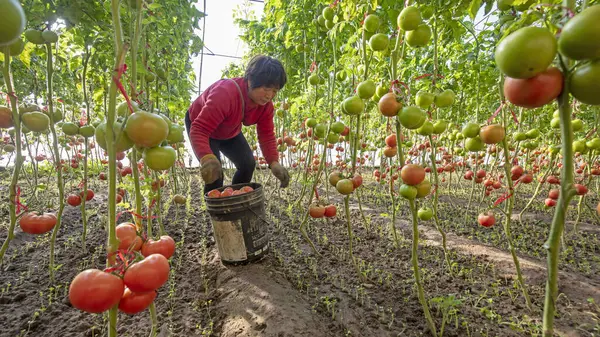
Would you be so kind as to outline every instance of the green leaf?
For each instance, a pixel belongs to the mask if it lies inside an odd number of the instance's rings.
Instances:
[[[377,9],[378,4],[378,0],[371,0],[372,9],[375,10]]]
[[[476,16],[478,11],[482,4],[482,0],[472,0],[468,10],[470,18],[473,20],[474,20]]]

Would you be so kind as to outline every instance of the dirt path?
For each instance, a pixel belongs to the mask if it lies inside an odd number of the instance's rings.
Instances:
[[[271,267],[271,259],[268,257],[259,262],[241,266],[226,266],[222,265],[215,248],[212,253],[214,257],[210,263],[218,273],[216,283],[218,298],[216,309],[227,314],[221,319],[221,337],[234,337],[275,336],[279,337],[306,336],[335,336],[328,333],[328,328],[319,315],[312,312],[310,304],[300,296],[296,289],[278,272]]]

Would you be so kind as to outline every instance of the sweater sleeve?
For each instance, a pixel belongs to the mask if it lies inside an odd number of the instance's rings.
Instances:
[[[274,130],[274,122],[273,124],[274,110],[272,104],[269,104],[265,112],[262,116],[257,123],[257,134],[260,147],[264,157],[268,164],[270,164],[275,161],[278,161],[279,157],[277,150],[277,148]]]
[[[192,108],[201,108],[200,112],[192,122],[190,130],[190,141],[197,158],[200,159],[205,155],[213,153],[210,147],[209,137],[228,116],[231,107],[231,101],[225,87],[217,86],[212,89],[207,98],[204,105],[200,106],[195,104]]]

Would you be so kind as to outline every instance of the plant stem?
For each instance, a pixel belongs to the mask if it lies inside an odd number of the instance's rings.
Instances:
[[[7,250],[11,240],[14,238],[14,229],[17,221],[16,206],[17,187],[19,176],[24,159],[21,154],[21,125],[20,116],[17,103],[17,99],[15,95],[9,95],[12,111],[12,119],[14,124],[16,151],[16,157],[12,175],[11,183],[9,187],[9,206],[10,224],[7,237],[0,249],[0,264],[2,264],[4,255]],[[10,66],[10,46],[4,46],[4,60],[3,75],[6,85],[8,93],[14,93],[13,83],[13,79]]]
[[[554,335],[553,327],[556,308],[556,301],[558,294],[558,268],[560,248],[560,240],[562,236],[567,211],[570,201],[575,194],[573,186],[574,176],[573,153],[573,147],[568,145],[573,144],[573,135],[571,119],[571,111],[569,91],[569,78],[568,62],[562,63],[563,67],[563,88],[558,100],[562,149],[561,190],[553,218],[549,235],[544,247],[547,251],[547,271],[548,275],[546,285],[543,319],[543,333],[544,337],[550,337]],[[567,10],[573,11],[575,7],[575,0],[563,0],[563,7]]]
[[[55,165],[57,169],[57,182],[59,193],[59,209],[57,215],[57,222],[53,230],[50,245],[50,256],[49,258],[50,278],[53,283],[54,279],[54,253],[56,238],[61,225],[62,214],[64,209],[64,187],[62,174],[63,169],[60,158],[58,143],[58,138],[55,127],[54,122],[53,86],[52,81],[53,73],[52,44],[48,43],[46,44],[47,58],[47,78],[48,112],[50,116],[50,128],[53,139],[53,148],[55,159]]]
[[[418,263],[418,248],[419,234],[418,225],[417,212],[414,200],[409,200],[410,208],[412,214],[413,232],[412,249],[411,260],[417,288],[419,301],[421,303],[428,326],[433,336],[436,337],[438,336],[436,329],[435,323],[430,313],[427,301],[425,297],[424,289],[421,280],[420,271]]]

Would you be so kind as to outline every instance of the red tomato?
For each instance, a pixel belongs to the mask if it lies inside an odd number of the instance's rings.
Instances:
[[[143,260],[132,265],[125,271],[124,278],[124,284],[134,292],[146,292],[153,291],[161,287],[168,279],[170,267],[167,259],[162,254],[151,254]]]
[[[477,171],[476,176],[478,178],[484,178],[486,175],[486,171],[482,169],[481,169]]]
[[[240,190],[244,193],[248,193],[253,191],[254,189],[250,186],[243,186]]]
[[[142,246],[143,241],[141,237],[137,233],[135,225],[132,223],[126,223],[128,222],[119,224],[116,228],[116,235],[120,243],[118,249],[120,250],[124,250],[139,251]]]
[[[122,279],[112,274],[96,269],[89,269],[81,272],[74,278],[69,287],[69,299],[72,305],[77,309],[91,313],[101,313],[115,306],[121,299],[124,289],[124,284]]]
[[[557,203],[557,201],[551,198],[546,198],[545,201],[545,206],[550,207],[555,207]]]
[[[553,189],[549,191],[548,198],[555,200],[557,200],[559,198],[560,192],[558,189]]]
[[[207,196],[210,198],[220,198],[221,196],[221,192],[216,189],[213,189],[207,193]]]
[[[585,186],[580,184],[574,184],[574,188],[576,189],[578,195],[583,195],[587,194],[588,190],[589,189]]]
[[[144,310],[153,302],[157,295],[156,291],[145,292],[141,293],[136,293],[132,292],[129,288],[125,287],[125,290],[119,303],[119,310],[127,314],[135,314],[140,312]]]
[[[560,184],[560,180],[555,176],[547,176],[549,177],[545,180],[550,184]]]
[[[80,194],[81,198],[86,197],[86,201],[89,201],[93,199],[94,197],[94,192],[92,190],[88,189],[86,194],[83,190]]]
[[[464,175],[464,179],[467,180],[472,180],[472,179],[474,175],[473,171],[472,171],[468,170],[470,171],[466,171]]]
[[[51,213],[45,213],[39,216],[38,212],[31,212],[26,214],[19,220],[19,224],[22,230],[27,233],[34,234],[43,234],[48,232],[52,230],[56,224],[57,220],[56,216]]]
[[[495,218],[494,214],[490,211],[488,212],[479,214],[478,219],[479,224],[484,227],[492,227],[495,223]]]
[[[511,178],[513,181],[517,180],[523,175],[524,171],[522,167],[518,166],[513,166],[511,169]]]
[[[337,207],[334,205],[329,205],[325,207],[324,217],[330,218],[336,216],[337,212]]]
[[[504,93],[508,101],[518,106],[528,108],[537,108],[549,103],[557,97],[562,92],[563,76],[561,72],[558,68],[552,67],[531,78],[525,79],[517,79],[506,77],[504,84]]]
[[[99,175],[99,179],[102,180],[106,180],[107,178],[105,173],[103,172],[102,171]]]
[[[355,175],[352,179],[353,184],[354,188],[355,189],[361,186],[363,182],[362,176],[359,174],[355,174]]]
[[[531,174],[527,173],[523,175],[522,175],[520,179],[521,182],[525,184],[528,184],[532,182],[533,180],[533,175]]]
[[[167,235],[162,235],[159,240],[148,239],[142,246],[142,255],[146,257],[155,254],[160,254],[164,256],[164,257],[168,259],[174,254],[175,250],[175,241],[171,237]]]
[[[123,198],[120,194],[117,194],[116,197],[116,202],[117,204],[122,202]]]
[[[123,160],[125,157],[125,152],[118,152],[116,155],[116,159],[119,160]]]
[[[67,203],[71,206],[75,207],[80,205],[82,201],[80,196],[74,194],[70,194],[67,198]]]

